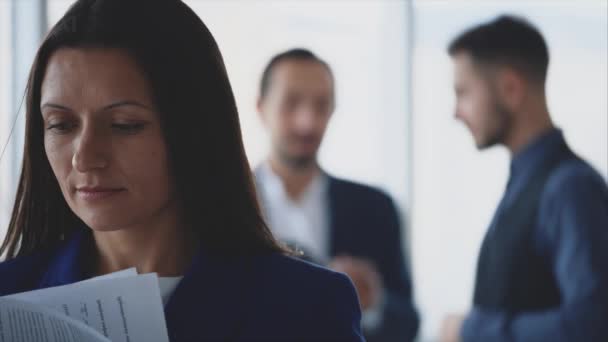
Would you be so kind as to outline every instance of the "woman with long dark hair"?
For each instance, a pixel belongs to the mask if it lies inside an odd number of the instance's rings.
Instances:
[[[171,341],[238,340],[360,340],[358,302],[352,285],[347,277],[291,258],[275,241],[261,217],[250,172],[242,143],[237,110],[222,58],[214,39],[200,19],[180,0],[78,0],[51,30],[36,55],[27,87],[26,134],[22,171],[8,232],[0,250],[7,260],[0,265],[0,295],[66,284],[134,266],[140,273],[155,272],[174,283],[164,310]]]

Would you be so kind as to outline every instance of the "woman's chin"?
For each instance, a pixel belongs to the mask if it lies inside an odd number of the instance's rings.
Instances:
[[[116,220],[116,217],[112,218],[95,216],[93,217],[89,217],[81,218],[86,225],[94,232],[108,232],[122,230],[131,225],[125,220]]]
[[[94,233],[110,232],[122,230],[125,229],[120,226],[115,225],[97,224],[88,224],[87,222],[87,225]]]

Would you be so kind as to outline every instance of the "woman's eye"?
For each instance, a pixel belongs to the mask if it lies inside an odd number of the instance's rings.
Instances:
[[[130,133],[136,132],[141,130],[144,126],[144,123],[112,123],[112,128],[121,132]]]
[[[68,132],[75,126],[73,123],[67,122],[55,122],[57,123],[52,123],[48,124],[47,129],[47,130],[52,131],[59,134],[64,134]]]

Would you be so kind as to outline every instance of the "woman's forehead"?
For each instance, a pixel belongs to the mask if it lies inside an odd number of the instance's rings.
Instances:
[[[61,48],[53,53],[49,59],[41,88],[42,104],[46,101],[105,101],[109,98],[116,99],[132,98],[142,101],[150,101],[150,89],[143,73],[135,61],[126,51],[119,49],[85,48]]]

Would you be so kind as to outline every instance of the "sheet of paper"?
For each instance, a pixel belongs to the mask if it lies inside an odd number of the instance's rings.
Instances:
[[[12,342],[16,341],[39,342],[79,342],[83,341],[98,342],[109,342],[111,341],[90,327],[75,319],[68,317],[57,311],[43,306],[4,297],[0,297],[0,342]]]
[[[135,267],[131,267],[133,268],[130,268],[115,272],[104,275],[91,278],[83,281],[83,282],[94,281],[104,279],[112,279],[131,276],[135,276],[138,275],[137,271]]]
[[[161,297],[159,289],[158,278],[156,274],[146,274],[144,275],[99,279],[62,286],[32,291],[9,296],[8,297],[46,306],[59,310],[68,316],[79,320],[98,331],[113,341],[138,342],[169,342]]]

